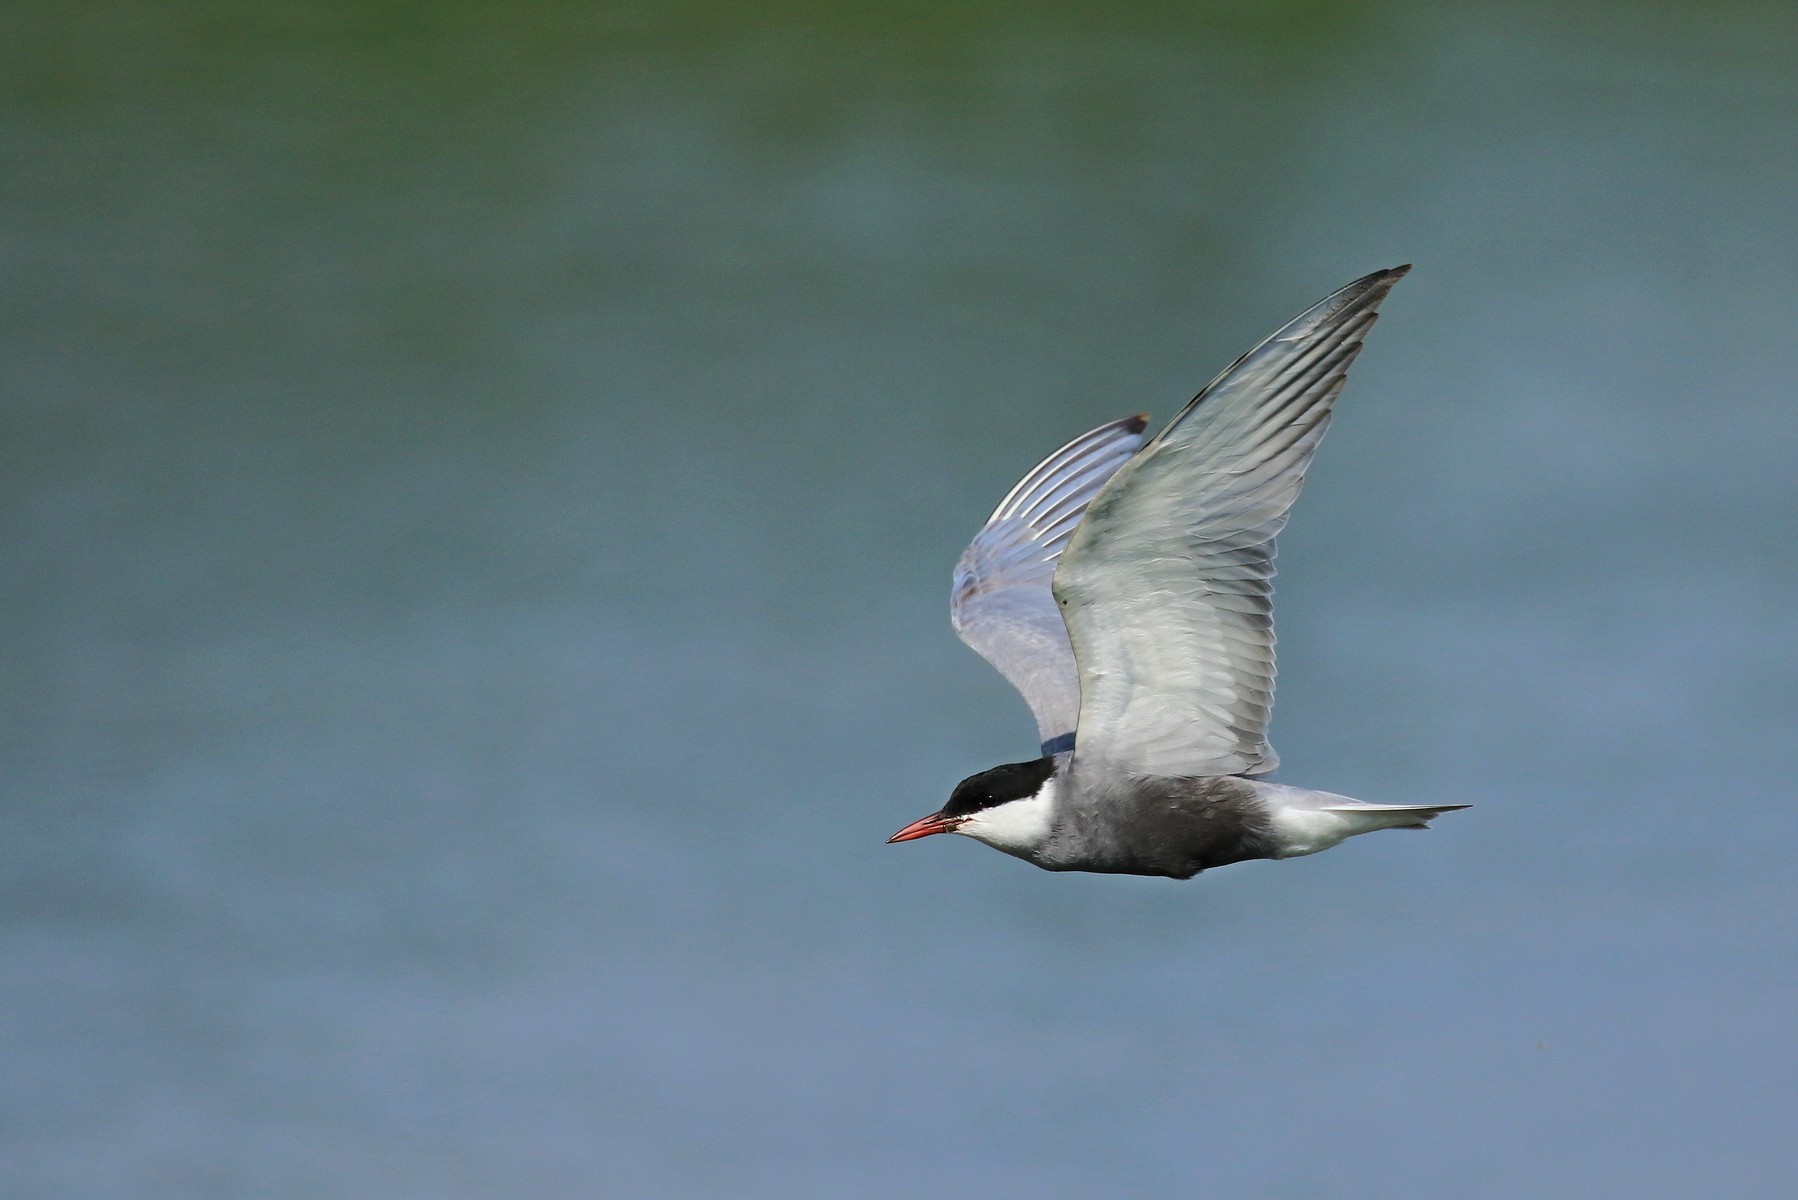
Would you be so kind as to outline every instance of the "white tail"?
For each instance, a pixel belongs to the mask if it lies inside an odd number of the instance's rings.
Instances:
[[[1349,804],[1327,805],[1321,807],[1320,811],[1345,814],[1351,818],[1360,817],[1370,818],[1371,822],[1365,830],[1359,829],[1352,831],[1357,833],[1383,828],[1427,829],[1429,821],[1446,812],[1471,808],[1471,804],[1421,805],[1386,805],[1357,802]]]
[[[1441,813],[1472,807],[1464,804],[1410,805],[1369,804],[1344,796],[1266,782],[1255,781],[1258,796],[1267,807],[1277,848],[1275,857],[1293,857],[1319,852],[1355,835],[1385,829],[1402,828],[1421,829]]]

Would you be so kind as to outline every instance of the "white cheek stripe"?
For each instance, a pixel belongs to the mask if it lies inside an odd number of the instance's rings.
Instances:
[[[975,839],[1002,850],[1013,851],[1034,848],[1046,840],[1053,826],[1056,779],[1050,778],[1036,795],[1004,803],[972,814],[957,827],[955,832]]]

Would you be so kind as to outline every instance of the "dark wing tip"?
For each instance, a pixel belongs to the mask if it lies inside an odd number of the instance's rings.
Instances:
[[[1138,413],[1118,423],[1132,433],[1140,433],[1144,431],[1151,415],[1147,413]]]
[[[1291,321],[1268,341],[1289,341],[1299,337],[1310,336],[1332,323],[1347,323],[1356,314],[1376,309],[1399,280],[1411,270],[1410,263],[1370,273],[1340,288]]]
[[[1412,265],[1408,263],[1394,267],[1383,269],[1370,273],[1343,288],[1336,294],[1348,303],[1363,298],[1371,292],[1377,292],[1381,299],[1396,283],[1411,271]]]

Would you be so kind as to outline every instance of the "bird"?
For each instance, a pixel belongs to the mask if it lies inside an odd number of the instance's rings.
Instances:
[[[951,616],[956,633],[1005,677],[1029,704],[1042,738],[1039,757],[982,771],[960,782],[943,808],[898,830],[889,844],[946,833],[961,834],[1045,869],[1188,879],[1211,868],[1247,861],[1308,856],[1372,830],[1427,828],[1429,820],[1467,804],[1382,804],[1272,781],[1279,760],[1267,739],[1275,675],[1271,594],[1275,546],[1353,362],[1389,291],[1411,268],[1407,265],[1369,273],[1314,305],[1225,369],[1145,445],[1146,413],[1101,425],[1054,452],[1013,486],[960,557],[952,577]]]

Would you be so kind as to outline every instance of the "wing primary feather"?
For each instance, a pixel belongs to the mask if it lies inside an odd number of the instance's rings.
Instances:
[[[1408,266],[1367,275],[1308,309],[1218,375],[1090,499],[1061,556],[1054,581],[1078,664],[1080,692],[1076,762],[1098,760],[1132,772],[1153,775],[1269,774],[1279,762],[1266,737],[1276,674],[1271,599],[1275,544],[1347,375],[1386,295]]]
[[[1052,576],[1061,553],[1090,502],[1106,482],[1141,446],[1147,415],[1135,415],[1091,430],[1049,454],[1010,489],[958,561],[951,586],[951,623],[962,640],[988,660],[1023,695],[1036,720],[1041,739],[1048,744],[1072,732],[1078,714],[1079,686],[1071,645],[1051,590]]]
[[[1140,435],[1146,428],[1148,414],[1137,414],[1102,426],[1075,439],[1046,458],[1029,472],[1009,491],[994,510],[991,519],[1014,514],[1021,501],[1029,497],[1045,478],[1065,473],[1076,463],[1088,456],[1097,457],[1113,451],[1118,440],[1133,435]]]

